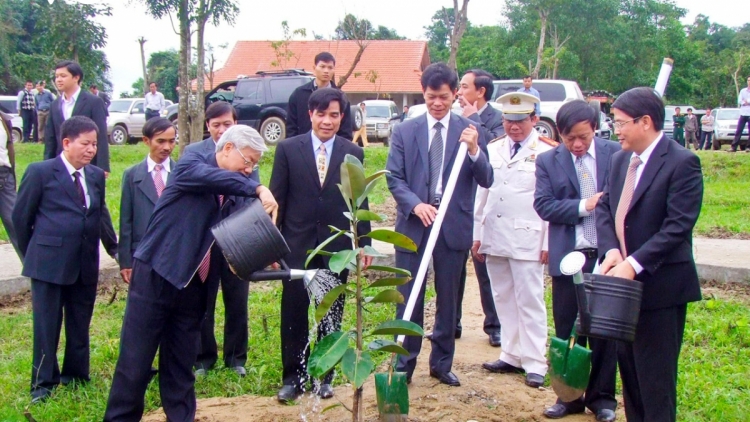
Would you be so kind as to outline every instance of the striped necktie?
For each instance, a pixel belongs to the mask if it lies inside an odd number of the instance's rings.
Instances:
[[[623,258],[627,257],[627,252],[625,242],[625,226],[624,221],[630,206],[634,192],[637,167],[642,163],[641,158],[633,154],[627,171],[626,178],[615,215],[615,222],[616,234],[620,244],[620,248]]]

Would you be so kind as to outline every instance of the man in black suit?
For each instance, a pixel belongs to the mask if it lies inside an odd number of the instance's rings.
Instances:
[[[81,84],[84,76],[83,71],[79,64],[73,61],[61,61],[55,67],[55,84],[61,95],[50,105],[50,113],[46,123],[44,158],[49,159],[53,158],[60,154],[63,149],[61,131],[61,126],[63,122],[73,116],[85,116],[94,121],[98,128],[98,150],[91,163],[100,168],[108,175],[110,171],[109,154],[106,116],[107,118],[107,109],[102,99],[81,88]]]
[[[560,108],[556,117],[556,123],[563,143],[553,150],[538,154],[536,161],[536,185],[534,199],[534,208],[540,217],[549,223],[549,272],[552,277],[552,302],[556,336],[562,339],[568,339],[574,327],[578,309],[572,277],[563,275],[560,270],[560,263],[563,257],[574,250],[579,251],[587,257],[583,272],[591,273],[596,263],[597,249],[595,214],[594,210],[608,178],[612,155],[621,149],[617,143],[594,137],[600,114],[581,99],[566,103]],[[615,342],[593,338],[579,337],[578,342],[585,347],[588,340],[592,353],[592,369],[586,394],[573,402],[559,401],[544,411],[544,415],[550,418],[561,418],[569,414],[584,413],[586,406],[594,412],[597,421],[614,421],[617,402],[615,398],[616,366]]]
[[[463,110],[462,115],[467,118],[477,123],[477,130],[483,132],[484,138],[487,143],[494,139],[505,135],[502,114],[489,104],[494,91],[493,79],[491,74],[481,69],[471,69],[461,79],[458,91],[458,98]],[[485,317],[483,326],[485,332],[488,336],[490,345],[494,347],[501,347],[500,324],[493,300],[490,280],[484,260],[472,253],[472,259],[480,290],[480,299]],[[457,315],[456,338],[460,338],[461,328],[462,302],[466,276],[465,266],[461,278]]]
[[[97,125],[82,115],[67,120],[62,126],[63,153],[54,159],[30,164],[21,182],[13,215],[13,223],[17,231],[19,248],[24,256],[23,275],[31,278],[34,336],[31,393],[34,402],[45,400],[59,383],[89,382],[89,327],[95,303],[99,264],[100,221],[105,207],[105,179],[102,170],[89,164],[97,149]],[[56,355],[64,310],[66,342],[63,370],[59,370]]]
[[[133,255],[144,235],[155,206],[169,180],[171,172],[176,163],[170,157],[175,145],[175,129],[171,122],[163,118],[149,120],[143,127],[143,140],[150,150],[147,157],[139,163],[126,169],[122,178],[122,187],[120,213],[120,239],[118,251],[121,277],[125,283],[129,283],[132,275]]]
[[[703,183],[700,160],[697,156],[663,135],[664,107],[662,100],[652,89],[643,87],[625,91],[613,104],[615,130],[623,150],[613,155],[611,170],[602,196],[596,209],[596,220],[599,256],[603,258],[601,272],[608,275],[641,281],[643,285],[641,308],[634,343],[617,343],[618,364],[621,372],[626,418],[631,421],[676,421],[676,391],[679,355],[682,343],[688,302],[701,300],[700,286],[692,250],[692,232],[701,210]]]
[[[249,282],[242,280],[232,272],[222,254],[213,254],[214,264],[221,270],[216,273],[217,278],[208,281],[208,305],[205,318],[201,326],[200,346],[195,368],[195,376],[202,376],[213,367],[218,359],[218,348],[214,332],[215,324],[215,307],[220,284],[225,308],[223,355],[225,366],[231,369],[240,376],[246,376],[245,364],[247,359],[248,337],[248,308]],[[185,149],[185,153],[197,152],[205,154],[215,152],[216,146],[224,132],[237,123],[236,111],[229,102],[220,101],[212,104],[207,108],[205,118],[210,137],[198,143],[188,145]],[[252,198],[237,196],[227,196],[221,211],[221,218],[225,218],[251,202]],[[257,164],[249,177],[260,184]]]
[[[349,221],[343,213],[349,211],[338,187],[341,182],[340,167],[346,155],[351,154],[363,162],[364,150],[349,140],[336,135],[339,131],[343,113],[342,106],[346,101],[342,92],[333,88],[321,88],[310,94],[308,106],[308,118],[311,122],[312,131],[284,140],[277,146],[270,186],[271,191],[279,204],[278,225],[292,252],[284,259],[291,268],[304,268],[308,250],[314,249],[331,235],[329,225],[345,229],[349,228]],[[303,390],[308,378],[307,361],[309,355],[308,338],[308,318],[309,298],[303,284],[284,279],[281,303],[281,332],[283,375],[283,386],[277,396],[279,401],[288,402],[297,398]],[[334,252],[352,248],[351,240],[343,235],[330,243],[324,250]],[[317,394],[323,398],[333,397],[331,383],[333,376],[332,372],[323,379]],[[339,328],[341,321],[333,321],[333,327],[322,323],[318,332],[318,339]],[[328,258],[318,255],[311,262],[308,268],[327,268]],[[358,235],[370,232],[370,222],[363,222],[358,228]],[[343,270],[339,276],[342,283],[346,282],[349,271]],[[333,305],[343,312],[343,296]],[[371,257],[365,257],[364,263],[366,268],[371,262]],[[367,210],[367,201],[361,206]]]
[[[98,90],[98,86],[95,84],[91,84],[89,88],[89,90],[92,94],[101,98],[104,103],[107,117],[109,115],[108,110],[109,105],[110,107],[111,102],[107,94],[104,92]]]
[[[291,137],[308,133],[311,129],[311,124],[308,112],[308,101],[312,93],[317,89],[330,87],[337,89],[333,80],[335,73],[335,58],[331,53],[321,52],[315,56],[313,72],[315,79],[295,89],[289,97],[286,124],[286,136]],[[337,135],[349,140],[354,139],[352,130],[353,124],[349,103],[344,96],[344,102],[341,107],[342,116]]]
[[[456,314],[461,273],[465,267],[472,241],[474,198],[477,184],[486,187],[492,186],[493,172],[489,163],[484,135],[476,129],[471,121],[450,112],[456,93],[458,82],[455,72],[443,63],[437,63],[427,66],[420,79],[428,111],[425,115],[403,122],[395,127],[387,163],[389,189],[397,204],[396,231],[410,237],[418,246],[417,254],[396,247],[396,266],[407,269],[416,275],[450,173],[457,156],[459,142],[467,143],[468,155],[463,162],[441,232],[432,255],[435,274],[437,309],[432,338],[432,350],[430,358],[430,375],[451,386],[461,385],[458,379],[451,371],[455,342]],[[408,357],[399,356],[397,370],[406,372],[410,383],[423,339],[407,336],[403,345],[410,353]],[[411,320],[422,326],[424,314],[424,284],[418,297]],[[408,301],[414,281],[411,281],[397,288]],[[397,305],[397,318],[402,318],[406,305]]]
[[[196,360],[201,326],[207,303],[207,281],[217,269],[210,257],[221,252],[213,244],[210,228],[221,220],[220,210],[224,195],[257,196],[262,202],[265,210],[276,217],[277,204],[269,190],[247,177],[266,148],[256,130],[239,124],[229,129],[218,144],[215,153],[206,154],[192,153],[184,155],[175,167],[171,180],[157,203],[145,234],[134,254],[133,268],[120,342],[120,352],[104,417],[104,421],[138,421],[143,413],[145,392],[151,376],[151,364],[158,348],[160,353],[159,364],[159,379],[161,399],[168,421],[194,421],[196,406],[192,367]]]

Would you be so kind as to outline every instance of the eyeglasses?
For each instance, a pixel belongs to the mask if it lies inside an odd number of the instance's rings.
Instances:
[[[627,123],[634,122],[636,122],[644,116],[640,116],[633,119],[627,121],[621,122],[615,122],[613,123],[613,127],[616,129],[620,129],[624,127]]]
[[[234,149],[240,154],[240,156],[243,158],[245,166],[252,167],[254,167],[256,163],[254,161],[250,160],[244,156],[241,151],[237,148]]]

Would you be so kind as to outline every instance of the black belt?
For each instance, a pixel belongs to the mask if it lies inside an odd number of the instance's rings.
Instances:
[[[49,110],[49,108],[45,109],[39,109],[38,111],[44,112],[48,112]]]
[[[439,196],[432,201],[431,205],[435,207],[435,208],[439,208],[439,207],[441,203],[441,197]]]
[[[598,257],[598,249],[594,248],[585,248],[581,249],[578,249],[575,251],[583,253],[586,258],[589,259],[597,259]]]

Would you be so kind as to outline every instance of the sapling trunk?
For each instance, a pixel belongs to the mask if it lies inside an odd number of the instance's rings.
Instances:
[[[359,252],[356,256],[356,344],[357,356],[362,352],[362,328],[363,324],[362,319],[362,288],[361,284],[362,258]],[[357,388],[355,384],[353,395],[353,406],[352,410],[353,422],[360,422],[363,420],[362,403],[362,395],[363,391],[362,387]],[[359,242],[357,230],[358,221],[355,216],[352,222],[353,241],[355,250],[359,250]],[[353,215],[356,215],[356,200],[353,209]]]

